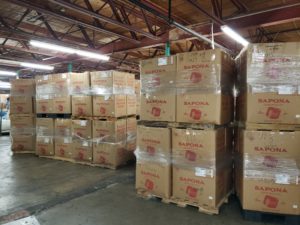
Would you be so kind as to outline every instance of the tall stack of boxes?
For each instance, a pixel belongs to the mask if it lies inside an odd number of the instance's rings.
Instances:
[[[232,179],[231,175],[232,171],[232,135],[231,130],[226,125],[232,121],[233,111],[233,61],[229,56],[220,50],[210,50],[197,52],[178,54],[174,56],[141,61],[141,80],[142,84],[141,111],[141,125],[143,120],[150,121],[158,127],[153,127],[140,125],[138,129],[137,152],[137,175],[136,186],[138,190],[176,201],[198,206],[213,212],[217,209],[231,191]],[[148,121],[143,124],[150,124]]]
[[[244,210],[266,212],[293,215],[300,215],[300,190],[299,177],[300,153],[299,149],[300,143],[299,137],[300,111],[300,98],[299,94],[300,72],[300,47],[299,43],[270,43],[266,44],[251,44],[238,60],[239,71],[238,82],[238,86],[239,92],[237,110],[238,114],[238,119],[245,124],[245,128],[238,131],[236,149],[236,172],[237,176],[236,181],[237,193]]]
[[[11,148],[14,153],[35,153],[35,115],[34,117],[35,109],[34,101],[35,91],[35,83],[33,79],[16,79],[11,81],[10,109],[11,131],[11,139],[12,143]]]

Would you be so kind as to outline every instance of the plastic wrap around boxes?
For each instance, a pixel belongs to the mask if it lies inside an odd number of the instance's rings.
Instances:
[[[34,100],[35,92],[35,84],[34,80],[30,79],[18,79],[14,80],[11,80],[10,108],[11,132],[11,139],[12,143],[11,148],[14,153],[35,153],[35,116],[34,118],[35,108]]]
[[[292,129],[298,129],[300,120],[299,76],[300,74],[300,47],[299,43],[267,43],[265,44],[251,44],[248,48],[240,57],[237,62],[238,68],[238,89],[237,114],[239,121],[246,123],[246,129],[241,129],[238,131],[236,151],[236,172],[237,176],[236,181],[237,192],[244,210],[250,210],[285,214],[300,215],[300,186],[299,182],[300,174],[299,132]]]

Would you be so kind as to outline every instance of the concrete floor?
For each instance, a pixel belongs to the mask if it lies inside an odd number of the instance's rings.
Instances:
[[[31,155],[18,155],[12,156],[10,152],[9,136],[0,137],[0,224],[15,225],[57,225],[61,224],[82,225],[106,224],[113,225],[152,225],[156,224],[163,225],[198,225],[202,224],[211,225],[248,225],[253,224],[258,225],[267,224],[244,221],[241,216],[239,205],[236,199],[232,198],[229,204],[222,207],[221,214],[217,216],[211,216],[199,213],[194,207],[180,208],[172,204],[168,205],[155,200],[145,200],[136,197],[134,186],[134,166],[129,166],[116,171],[79,165],[48,159],[41,159]]]

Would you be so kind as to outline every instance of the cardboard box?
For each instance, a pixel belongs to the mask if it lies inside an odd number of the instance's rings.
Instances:
[[[11,125],[11,134],[35,134],[35,127],[36,129],[35,121],[35,117],[34,119],[33,115],[28,115],[17,114],[13,115],[10,115]]]
[[[127,73],[126,74],[126,94],[135,94],[136,86],[135,74]]]
[[[231,190],[232,181],[231,178],[231,170],[229,167],[221,168],[217,168],[213,176],[203,176],[203,168],[191,167],[189,168],[173,165],[173,180],[172,185],[173,197],[181,201],[199,205],[207,209],[216,209],[221,202]]]
[[[14,152],[26,152],[35,153],[35,142],[36,138],[34,134],[11,134],[11,150]]]
[[[136,140],[137,132],[137,121],[135,117],[130,117],[126,119],[126,123],[127,137],[126,150],[132,151],[136,150],[136,146],[137,138]]]
[[[55,94],[60,97],[64,96],[66,97],[70,95],[71,95],[71,77],[70,73],[63,73],[59,74],[56,74],[52,75],[52,82],[54,86],[55,90]]]
[[[268,92],[270,93],[245,93],[238,98],[239,118],[242,121],[246,121],[252,123],[264,123],[287,124],[300,124],[300,95],[297,94],[293,95],[282,95],[275,93]]]
[[[140,115],[141,113],[141,96],[137,96],[137,100],[136,104],[137,102],[136,107],[137,111],[137,115]]]
[[[141,120],[158,121],[168,121],[173,122],[175,121],[176,105],[176,94],[171,92],[169,93],[142,94],[141,99],[140,114]]]
[[[62,114],[70,114],[72,112],[71,109],[71,96],[65,96],[63,97],[57,97],[53,99],[53,113]]]
[[[92,162],[93,152],[93,148],[92,143],[91,141],[81,140],[73,140],[72,149],[73,147],[73,152],[72,156],[76,161],[91,162]]]
[[[94,116],[111,117],[119,117],[126,116],[126,96],[124,95],[108,95],[106,96],[93,96],[93,114]]]
[[[233,86],[233,62],[230,56],[219,49],[212,50],[206,50],[193,52],[181,53],[177,54],[177,66],[176,87],[181,88],[188,88],[192,87],[201,88],[210,88],[221,87],[230,90]]]
[[[72,115],[76,117],[85,116],[91,116],[93,115],[93,111],[92,96],[86,96],[82,95],[84,96],[72,96]]]
[[[126,119],[120,119],[116,120],[107,121],[99,120],[93,120],[93,139],[99,139],[99,142],[103,141],[104,142],[125,142],[126,140]]]
[[[71,92],[74,94],[83,94],[81,93],[90,91],[90,76],[89,72],[86,72],[82,73],[72,73],[70,74],[71,80]]]
[[[72,120],[72,133],[73,137],[84,139],[91,139],[92,137],[92,121],[90,120]]]
[[[130,152],[126,151],[125,146],[124,144],[116,143],[94,143],[93,148],[93,163],[112,167],[115,168],[119,166],[123,165],[129,160],[129,156]]]
[[[53,103],[53,99],[36,99],[36,113],[38,114],[42,114],[53,113],[54,110],[53,105],[54,107]]]
[[[145,161],[139,161],[136,165],[136,182],[135,187],[139,190],[146,191],[160,197],[170,198],[171,194],[171,166],[167,164],[162,164],[153,162]]]
[[[37,136],[36,139],[36,154],[40,156],[53,156],[54,154],[54,138],[51,136]]]
[[[193,92],[193,93],[177,94],[176,111],[176,122],[201,123],[224,124],[228,123],[232,120],[233,112],[233,97],[229,95],[214,93],[202,93]]]
[[[35,80],[33,79],[16,79],[10,81],[11,85],[11,89],[10,92],[11,96],[35,96]]]
[[[139,80],[135,80],[135,93],[136,95],[140,95],[141,93],[141,81]]]
[[[152,127],[148,127],[139,125],[137,129],[137,141],[138,151],[145,152],[149,157],[153,156],[154,157],[164,155],[168,161],[171,153],[171,132],[169,128]],[[145,155],[143,154],[143,156],[147,156]]]
[[[112,71],[102,71],[90,72],[91,78],[91,87],[96,93],[98,92],[101,94],[105,93],[110,94],[125,94],[126,82],[127,77],[127,73],[116,71],[110,70]]]
[[[70,119],[55,119],[55,136],[58,137],[71,137],[72,135],[72,120]]]
[[[70,158],[69,159],[73,158],[73,146],[72,141],[73,143],[72,137],[55,137],[55,156],[66,158]]]
[[[10,96],[10,114],[32,114],[33,112],[33,100],[31,96]]]
[[[36,132],[38,136],[54,136],[54,119],[52,118],[36,118]]]
[[[135,95],[126,95],[126,103],[127,115],[136,115],[137,110],[136,106],[137,108],[137,99]]]
[[[266,84],[267,86],[274,85],[296,85],[300,83],[299,71],[300,67],[298,63],[299,62],[300,46],[299,42],[290,42],[286,43],[264,43],[252,44],[248,45],[247,51],[242,55],[243,59],[243,65],[241,65],[240,79],[245,83],[253,85],[258,84]]]
[[[53,82],[53,75],[38,75],[40,76],[35,76],[36,88],[36,98],[39,99],[50,99],[57,93],[55,89],[56,88]]]
[[[144,60],[141,61],[140,66],[141,69],[140,74],[141,81],[142,91],[146,92],[153,91],[153,88],[159,89],[162,88],[174,88],[174,85],[176,77],[176,56],[171,56],[169,57],[163,57],[155,58]]]

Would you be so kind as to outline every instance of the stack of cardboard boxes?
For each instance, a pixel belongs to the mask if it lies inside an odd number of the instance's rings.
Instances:
[[[176,202],[183,202],[203,208],[214,213],[230,192],[232,182],[231,178],[232,162],[231,156],[232,142],[231,130],[226,125],[232,121],[233,111],[233,98],[232,94],[233,84],[233,63],[231,58],[220,50],[210,50],[197,52],[179,54],[175,56],[147,60],[141,62],[142,97],[141,102],[141,120],[156,121],[165,121],[153,123],[161,127],[138,126],[137,172],[136,185],[138,190],[166,198],[170,198]]]
[[[242,205],[243,209],[248,212],[255,211],[294,215],[300,215],[300,196],[299,171],[300,153],[299,149],[300,143],[299,137],[300,111],[300,98],[299,94],[300,74],[300,47],[299,43],[269,43],[267,44],[254,44],[249,46],[247,50],[242,54],[238,60],[239,71],[238,82],[239,93],[237,109],[238,119],[245,123],[245,128],[238,131],[236,149],[236,183],[237,193]]]
[[[34,114],[35,112],[34,108],[35,84],[34,80],[30,79],[18,79],[14,80],[11,80],[10,110],[11,130],[11,141],[12,143],[11,148],[14,153],[35,153],[35,118]]]

